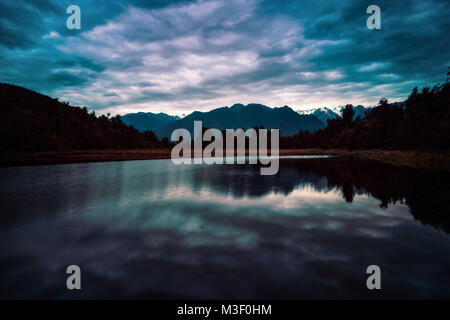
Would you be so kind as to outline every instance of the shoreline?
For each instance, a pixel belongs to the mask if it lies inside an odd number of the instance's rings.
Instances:
[[[164,159],[170,159],[171,149],[130,149],[126,150],[84,150],[57,152],[42,152],[28,153],[6,154],[1,155],[0,160],[0,167],[47,165],[77,163],[122,161],[139,160]],[[450,152],[429,152],[386,150],[360,150],[328,149],[310,148],[308,149],[280,149],[279,156],[302,155],[331,155],[379,161],[393,165],[417,168],[438,169],[450,170]]]

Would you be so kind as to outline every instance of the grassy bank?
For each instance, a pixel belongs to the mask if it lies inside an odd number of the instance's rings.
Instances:
[[[2,155],[0,161],[0,166],[10,166],[33,165],[75,163],[136,160],[159,159],[170,159],[171,149],[130,149],[128,150],[92,150],[53,152],[19,153]],[[279,154],[283,156],[292,155],[331,155],[374,160],[396,165],[406,166],[420,168],[450,169],[450,152],[439,153],[435,152],[402,151],[374,150],[356,150],[352,151],[339,149],[281,149]]]

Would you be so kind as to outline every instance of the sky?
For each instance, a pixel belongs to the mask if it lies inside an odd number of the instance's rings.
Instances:
[[[397,101],[404,100],[414,87],[443,83],[450,61],[450,2],[446,0],[373,0],[367,1],[275,0],[243,0],[155,1],[133,0],[127,1],[105,0],[1,0],[0,5],[0,81],[25,87],[101,113],[122,114],[141,111],[179,115],[188,114],[195,110],[204,111],[237,103],[260,103],[271,107],[290,106],[295,110],[351,104],[376,105],[381,98]],[[77,4],[81,10],[81,30],[69,30],[66,25],[68,5]],[[381,10],[381,30],[369,30],[366,25],[368,5],[377,4]]]

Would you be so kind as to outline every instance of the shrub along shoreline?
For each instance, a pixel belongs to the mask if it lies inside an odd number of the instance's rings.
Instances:
[[[137,149],[115,150],[88,150],[48,152],[21,153],[3,154],[0,160],[0,166],[49,165],[75,163],[100,162],[119,161],[140,160],[163,159],[170,159],[171,155],[171,149],[167,148],[159,149]],[[406,166],[416,168],[450,170],[450,152],[444,152],[440,151],[430,152],[395,150],[356,150],[334,149],[304,148],[306,149],[280,149],[280,156],[311,155],[328,155],[361,159],[368,159],[400,166]]]

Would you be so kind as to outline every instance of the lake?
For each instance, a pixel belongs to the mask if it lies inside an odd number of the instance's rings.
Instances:
[[[173,165],[171,160],[153,160],[0,168],[1,217],[0,222],[0,298],[19,298],[78,299],[82,298],[219,299],[259,299],[450,298],[450,247],[449,174],[387,165],[372,161],[353,160],[337,157],[282,157],[278,174],[273,176],[260,176],[258,165]],[[66,267],[73,264],[81,266],[82,290],[69,291],[66,287]],[[379,265],[381,270],[381,290],[368,290],[366,285],[368,265]]]

